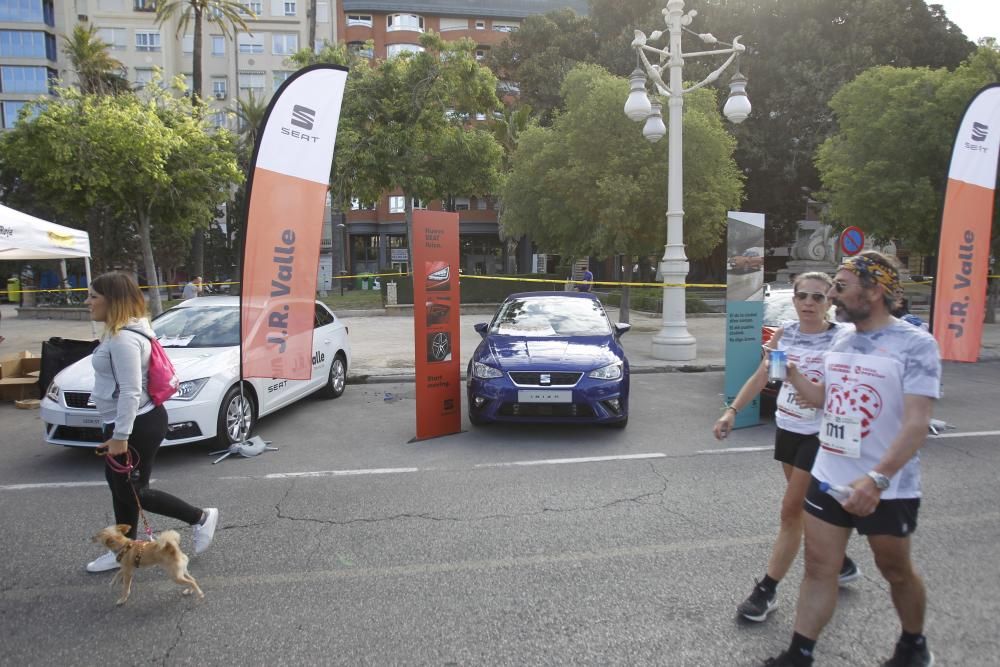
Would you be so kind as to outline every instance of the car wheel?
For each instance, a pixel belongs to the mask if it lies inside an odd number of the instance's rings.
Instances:
[[[437,332],[430,335],[428,339],[428,361],[437,362],[445,360],[451,352],[450,339],[448,332]]]
[[[233,444],[249,437],[256,425],[256,412],[253,400],[246,392],[241,396],[239,385],[234,385],[226,394],[221,404],[219,413],[216,438],[219,445],[226,448]]]
[[[346,361],[343,354],[339,353],[333,358],[327,383],[319,392],[320,397],[327,399],[335,399],[341,396],[344,392],[346,385]]]
[[[469,422],[474,426],[483,426],[489,423],[488,421],[483,419],[477,415],[470,409],[468,412]]]

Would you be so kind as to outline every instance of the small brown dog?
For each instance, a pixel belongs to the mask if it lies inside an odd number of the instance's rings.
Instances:
[[[93,542],[101,544],[116,554],[121,567],[111,583],[113,586],[120,578],[122,582],[122,594],[115,604],[122,605],[129,598],[134,570],[143,567],[158,565],[177,583],[185,586],[184,596],[196,591],[199,598],[203,598],[204,594],[196,581],[187,570],[189,559],[179,547],[179,534],[173,530],[162,531],[154,542],[133,540],[125,536],[131,528],[128,524],[120,524],[102,529],[92,538]]]

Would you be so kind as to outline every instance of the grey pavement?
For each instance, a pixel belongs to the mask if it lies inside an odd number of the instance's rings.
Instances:
[[[353,382],[370,382],[412,380],[414,375],[414,343],[412,314],[404,310],[388,314],[382,311],[346,311],[338,313],[349,327],[353,358],[348,379]],[[673,362],[654,359],[651,353],[651,340],[658,330],[661,320],[659,316],[633,311],[630,318],[632,328],[622,339],[633,373],[722,370],[725,364],[725,316],[721,314],[690,315],[687,328],[697,341],[697,358],[690,362]],[[75,339],[92,339],[91,323],[66,320],[30,320],[18,318],[15,306],[3,305],[0,332],[6,339],[0,346],[0,356],[23,350],[40,354],[42,342],[53,336]],[[463,371],[480,338],[473,328],[474,323],[489,321],[492,311],[490,306],[463,307],[459,352]],[[1000,324],[985,324],[980,361],[1000,360]],[[609,315],[615,320],[618,316],[617,309],[609,308]]]

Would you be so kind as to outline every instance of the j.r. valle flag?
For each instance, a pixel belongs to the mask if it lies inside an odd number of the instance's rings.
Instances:
[[[247,218],[243,252],[241,302],[242,376],[299,380],[310,379],[318,260],[326,198],[347,72],[345,68],[328,65],[315,65],[300,70],[287,79],[273,97],[259,132],[249,176]]]
[[[1000,144],[1000,84],[992,84],[980,90],[969,104],[959,127],[953,149],[941,226],[938,269],[935,281],[935,306],[933,330],[944,360],[975,362],[979,355],[985,309],[991,228]]]

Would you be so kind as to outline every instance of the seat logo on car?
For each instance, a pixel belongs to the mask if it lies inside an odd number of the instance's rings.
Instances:
[[[541,373],[540,376],[539,383],[542,385],[551,385],[551,375],[547,373]]]

